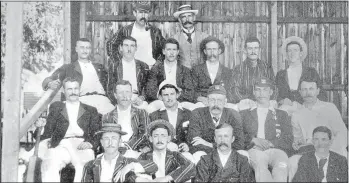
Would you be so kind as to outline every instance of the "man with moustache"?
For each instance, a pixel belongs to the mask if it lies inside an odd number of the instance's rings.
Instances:
[[[41,136],[40,151],[48,149],[42,158],[41,170],[43,182],[60,182],[60,170],[68,164],[72,163],[75,169],[75,173],[74,182],[80,182],[84,164],[93,159],[94,159],[94,151],[98,145],[98,143],[93,136],[95,132],[99,130],[100,126],[100,116],[95,108],[87,105],[79,101],[80,84],[78,79],[68,77],[63,80],[63,87],[66,100],[65,102],[55,102],[50,105],[49,112],[47,119],[47,125],[44,120],[37,124],[38,127],[45,125],[43,135]]]
[[[330,151],[330,147],[333,141],[332,137],[332,133],[330,129],[325,126],[317,126],[313,131],[313,135],[312,142],[315,148],[315,152],[309,152],[303,155],[300,159],[298,165],[298,169],[295,175],[292,180],[292,182],[348,182],[348,161],[345,157],[334,152]]]
[[[121,147],[122,153],[126,153],[123,156],[137,158],[141,152],[149,150],[146,135],[146,126],[148,125],[149,121],[148,113],[144,109],[140,109],[135,107],[131,105],[132,101],[132,86],[130,82],[125,80],[120,80],[115,84],[114,93],[115,97],[117,101],[117,104],[113,110],[107,114],[103,115],[102,121],[107,121],[107,122],[120,124],[123,129],[127,134],[122,136],[121,140],[122,142]],[[126,152],[123,150],[127,149]]]
[[[204,63],[200,57],[200,44],[202,40],[209,36],[207,34],[195,28],[196,15],[198,14],[198,10],[193,10],[191,5],[187,5],[183,5],[179,7],[175,13],[173,14],[175,18],[177,18],[180,24],[181,31],[175,34],[173,38],[177,40],[180,44],[179,55],[180,56],[179,61],[182,65],[190,69],[199,64]]]
[[[254,181],[253,177],[251,173],[252,171],[249,164],[247,157],[241,155],[235,150],[231,146],[231,145],[235,139],[233,133],[234,130],[232,126],[226,123],[224,123],[217,126],[214,131],[215,135],[214,139],[217,145],[217,146],[212,152],[207,155],[205,155],[201,158],[196,167],[196,171],[195,182],[252,182]]]
[[[244,149],[244,140],[242,128],[241,116],[235,110],[224,107],[227,101],[226,95],[226,91],[223,86],[219,85],[214,85],[209,88],[207,93],[208,97],[208,107],[204,107],[195,109],[192,113],[189,124],[188,135],[188,139],[190,151],[195,159],[196,162],[198,162],[200,157],[211,152],[214,148],[214,130],[217,126],[221,124],[226,123],[230,124],[234,129],[234,135],[236,140],[232,143],[232,147],[236,150],[240,150]]]
[[[167,121],[161,119],[157,119],[159,120],[152,121],[148,127],[149,139],[153,146],[153,150],[149,152],[140,155],[139,160],[152,160],[158,167],[158,171],[153,175],[152,180],[150,178],[142,180],[142,182],[184,182],[190,180],[195,174],[195,165],[187,159],[179,152],[171,151],[167,148],[168,143],[170,142],[174,135],[175,131],[171,124]]]
[[[248,151],[252,166],[255,171],[256,182],[287,182],[287,172],[288,154],[293,153],[292,144],[293,138],[291,121],[288,115],[285,111],[280,110],[273,107],[270,102],[270,97],[272,96],[274,87],[272,81],[265,77],[261,77],[254,85],[254,90],[253,92],[256,99],[256,105],[249,109],[244,110],[240,112],[243,123],[243,128],[245,140],[245,147]],[[271,172],[268,170],[269,166],[273,169]]]
[[[123,27],[118,30],[115,34],[107,43],[107,54],[111,59],[109,63],[113,62],[117,62],[121,60],[121,56],[119,51],[119,47],[124,37],[130,36],[134,37],[137,41],[137,46],[138,48],[135,54],[135,59],[141,60],[147,64],[151,68],[162,55],[161,43],[165,41],[159,29],[151,25],[149,25],[148,20],[151,9],[152,9],[150,1],[137,1],[133,3],[133,14],[136,18],[135,22],[129,25]]]
[[[131,158],[127,158],[120,154],[118,150],[121,143],[121,136],[126,135],[126,132],[122,131],[122,127],[118,124],[112,123],[103,123],[102,128],[95,134],[99,139],[104,151],[105,152],[94,160],[92,160],[85,164],[82,178],[81,182],[125,182],[123,181],[129,182],[137,180],[134,174],[128,172],[139,173],[143,173],[152,174],[157,171],[157,167],[155,163],[151,161],[139,161],[135,159]]]
[[[232,93],[233,103],[239,103],[239,109],[242,110],[250,107],[251,101],[254,100],[253,89],[254,82],[263,76],[268,78],[272,81],[274,81],[275,76],[271,65],[261,60],[260,60],[259,56],[261,52],[260,43],[259,39],[255,37],[248,37],[245,42],[245,52],[247,56],[246,60],[242,63],[234,67],[233,71],[232,80],[232,89],[231,87]],[[276,101],[277,94],[277,90],[275,90],[271,99]],[[277,102],[275,101],[275,106]]]
[[[113,104],[116,104],[116,100],[114,96],[114,90],[116,82],[122,80],[126,80],[130,82],[133,88],[132,103],[135,107],[140,108],[146,109],[148,105],[145,99],[145,88],[147,80],[147,77],[149,69],[148,65],[140,60],[135,59],[135,53],[137,49],[137,40],[130,36],[123,38],[122,43],[120,46],[120,50],[122,53],[122,59],[118,62],[114,62],[109,64],[108,73],[108,83],[107,88],[108,97],[112,100]]]
[[[62,81],[66,78],[71,77],[77,79],[81,85],[80,87],[79,100],[84,103],[91,106],[96,107],[99,113],[105,114],[113,109],[114,107],[106,96],[107,86],[107,74],[105,70],[103,65],[98,63],[93,63],[89,58],[91,51],[91,42],[85,38],[81,38],[77,41],[75,49],[78,56],[78,60],[74,61],[69,64],[65,64],[61,67],[56,70],[53,74],[45,79],[42,84],[44,90],[51,89],[53,90],[61,86]]]

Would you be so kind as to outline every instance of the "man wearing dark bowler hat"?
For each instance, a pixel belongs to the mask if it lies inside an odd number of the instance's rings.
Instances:
[[[121,56],[119,52],[119,47],[122,43],[121,41],[125,37],[130,36],[134,37],[137,41],[137,50],[135,54],[135,59],[140,60],[144,62],[151,68],[162,55],[162,51],[161,44],[165,40],[162,35],[160,29],[148,24],[149,15],[151,11],[151,1],[137,1],[133,3],[133,14],[136,18],[135,22],[129,25],[123,27],[119,29],[116,33],[107,43],[107,53],[111,60],[109,63],[110,64],[121,61]]]
[[[180,23],[181,31],[174,35],[173,38],[177,40],[180,44],[179,55],[180,56],[179,60],[182,65],[191,69],[193,67],[204,62],[200,57],[200,44],[202,40],[209,36],[207,34],[195,28],[196,15],[198,14],[198,10],[193,10],[191,5],[187,4],[179,7],[173,16],[178,19],[179,23]]]
[[[138,161],[132,158],[127,158],[120,154],[118,150],[121,140],[121,136],[128,134],[122,130],[121,125],[113,123],[103,123],[102,127],[99,131],[94,134],[100,138],[100,142],[105,152],[94,160],[89,161],[85,166],[83,172],[82,182],[122,182],[126,181],[128,182],[137,180],[134,174],[127,174],[131,171],[138,173],[143,173],[152,174],[156,172],[157,168],[156,164],[151,161]]]

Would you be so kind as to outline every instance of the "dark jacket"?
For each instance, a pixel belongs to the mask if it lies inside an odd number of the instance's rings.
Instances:
[[[296,173],[293,178],[292,182],[320,182],[322,181],[320,175],[318,167],[318,163],[316,158],[315,155],[315,151],[311,152],[309,152],[303,155],[300,159],[298,163],[298,168]],[[330,151],[330,153],[328,161],[327,174],[326,176],[327,182],[348,182],[348,162],[346,158],[334,152]]]
[[[240,154],[233,150],[232,151],[225,166],[223,167],[217,150],[213,150],[210,154],[202,156],[196,167],[196,171],[195,182],[255,182],[251,167],[250,166],[247,157]]]
[[[119,62],[109,62],[108,72],[107,91],[106,90],[107,94],[108,97],[111,101],[113,105],[116,105],[116,99],[114,95],[114,91],[115,85],[117,81],[123,80],[123,75],[124,71],[123,70],[123,66],[121,61],[117,61]],[[146,97],[145,96],[145,88],[148,76],[149,68],[149,66],[145,63],[139,60],[135,59],[136,69],[137,86],[138,90],[138,95]]]
[[[101,176],[102,165],[101,164],[102,155],[94,160],[92,160],[85,164],[83,171],[82,181],[80,182],[100,182]],[[119,154],[119,156],[116,161],[115,168],[114,167],[113,179],[117,174],[118,172],[128,164],[132,162],[138,162],[142,165],[144,169],[146,174],[154,174],[157,170],[157,166],[154,162],[150,161],[139,161],[135,159],[131,158],[127,158]],[[136,177],[132,174],[126,174],[126,182],[134,182]]]
[[[127,143],[132,149],[133,150],[138,150],[146,146],[149,146],[148,141],[146,135],[146,128],[149,123],[149,117],[147,112],[143,109],[139,109],[132,106],[131,109],[131,125],[133,132],[133,134]],[[102,122],[118,123],[118,119],[117,106],[115,106],[115,109],[108,113],[104,115],[103,114]]]
[[[252,141],[253,138],[257,137],[258,128],[264,128],[265,134],[265,139],[271,142],[275,147],[284,151],[289,155],[291,154],[292,150],[293,136],[292,131],[292,127],[291,123],[290,118],[286,112],[278,109],[273,109],[275,111],[269,110],[266,118],[264,127],[258,127],[258,119],[257,108],[250,108],[252,109],[247,109],[240,112],[243,123],[243,127],[245,142],[245,147],[247,150],[253,147],[254,145]]]
[[[47,119],[47,123],[44,128],[44,132],[42,136],[41,135],[41,140],[44,140],[51,137],[51,148],[54,148],[58,146],[60,142],[64,137],[69,126],[69,119],[65,103],[61,102],[55,102],[50,105],[49,112]],[[84,132],[83,137],[84,141],[88,142],[92,144],[95,149],[99,144],[98,140],[94,138],[94,134],[100,129],[101,125],[101,116],[94,107],[86,105],[87,104],[80,103],[80,105],[77,120],[78,125]]]
[[[83,77],[80,65],[77,60],[76,61],[69,64],[65,64],[59,68],[50,76],[44,79],[42,86],[44,90],[47,90],[49,81],[50,82],[58,79],[62,82],[65,78],[70,77],[78,78],[77,79],[81,85],[83,78]],[[94,67],[96,70],[99,80],[102,85],[105,92],[107,92],[106,87],[107,89],[107,73],[102,64],[96,63],[92,63]]]
[[[190,120],[188,134],[189,142],[191,142],[195,136],[200,137],[210,143],[213,143],[215,147],[214,132],[216,128],[212,118],[208,107],[204,107],[202,108],[198,108],[193,111]],[[241,117],[239,113],[232,109],[224,108],[220,119],[218,124],[228,123],[233,127],[234,131],[235,140],[232,144],[233,149],[238,150],[244,149],[244,139],[242,126]],[[211,152],[214,149],[209,147],[199,144],[201,145],[193,146],[189,145],[190,151],[192,153],[199,151],[204,151],[207,153]]]
[[[195,175],[195,167],[194,163],[193,163],[184,157],[181,153],[172,151],[166,150],[165,165],[165,176],[169,175],[173,178],[174,182],[184,182],[188,180]],[[153,151],[152,151],[139,155],[138,161],[139,160],[148,160],[153,161]]]
[[[183,123],[190,120],[191,113],[192,112],[187,109],[183,108],[178,108],[177,120],[176,127],[174,127],[176,131],[176,134],[173,140],[172,141],[178,145],[184,142],[185,143],[190,144],[188,143],[187,142],[187,135],[188,127],[183,127]],[[167,121],[169,121],[167,113],[167,112],[168,111],[159,109],[160,110],[158,110],[154,112],[149,115],[150,121],[153,121],[159,119],[163,119]]]
[[[228,102],[232,102],[232,97],[230,89],[231,87],[231,77],[232,75],[231,70],[221,64],[219,64],[218,73],[217,71],[216,77],[213,83],[211,83],[210,75],[209,75],[206,62],[205,63],[194,66],[192,70],[192,75],[195,88],[195,97],[194,95],[195,100],[200,96],[207,97],[207,92],[210,86],[215,85],[222,85],[226,89]]]
[[[197,98],[194,98],[195,92],[192,79],[191,74],[189,69],[179,64],[179,61],[177,65],[176,76],[176,85],[180,88],[182,89],[181,94],[178,99],[178,101],[184,101],[195,102]],[[166,78],[165,70],[163,62],[159,62],[151,68],[148,79],[146,89],[146,93],[148,101],[152,101],[157,100],[157,93],[159,88],[158,88],[161,82],[163,82]]]
[[[107,48],[106,46],[108,56],[115,62],[120,61],[122,56],[120,55],[119,50],[119,46],[122,42],[121,41],[126,37],[131,35],[134,24],[133,22],[132,24],[121,27],[107,43]],[[153,57],[155,60],[159,60],[161,58],[162,54],[162,44],[165,40],[161,33],[160,29],[157,28],[153,26],[150,26],[150,32],[152,43],[152,53]]]

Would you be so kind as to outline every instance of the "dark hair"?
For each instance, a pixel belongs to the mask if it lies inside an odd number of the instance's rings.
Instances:
[[[159,94],[162,95],[162,91],[168,88],[172,88],[175,89],[176,93],[179,93],[179,91],[174,85],[170,84],[165,84],[161,89],[160,87]]]
[[[167,43],[168,44],[176,44],[177,45],[177,49],[179,49],[179,43],[176,39],[172,38],[169,38],[165,40],[162,45],[162,49],[165,49]]]
[[[322,82],[317,73],[316,73],[309,72],[305,73],[301,81],[300,80],[300,85],[301,85],[303,81],[308,82],[315,82],[317,87],[317,88],[321,88]]]
[[[260,46],[260,42],[258,38],[256,37],[248,37],[245,41],[245,49],[247,47],[247,43],[255,42],[259,42],[258,43]]]
[[[91,41],[89,39],[85,38],[80,38],[76,41],[79,42],[79,41],[82,42],[87,42],[91,43]]]
[[[220,124],[214,129],[218,130],[219,129],[226,128],[230,127],[232,130],[233,131],[234,131],[233,127],[231,127],[233,126],[227,123],[222,123],[224,124]]]
[[[135,43],[137,47],[137,41],[134,37],[130,36],[126,36],[128,37],[124,37],[122,40],[120,45],[122,46],[125,40],[129,40],[135,42]]]
[[[150,135],[152,136],[153,135],[153,131],[159,128],[162,128],[167,130],[169,136],[170,134],[171,136],[170,130],[166,125],[162,124],[157,124],[153,126],[150,131]]]
[[[297,44],[300,48],[300,51],[303,51],[302,47],[300,43],[296,41],[293,41],[289,42],[286,46],[286,52],[288,47],[288,46],[293,44]]]
[[[330,140],[331,140],[332,136],[332,132],[331,131],[328,127],[324,126],[320,126],[316,127],[313,131],[312,135],[314,136],[314,134],[318,132],[322,132],[327,133]]]
[[[131,90],[132,90],[132,86],[130,82],[126,80],[119,80],[121,81],[117,81],[114,86],[115,86],[114,89],[114,93],[116,93],[116,89],[118,85],[127,85],[131,86]]]
[[[79,80],[76,79],[78,78],[72,77],[68,77],[66,78],[62,81],[63,87],[64,88],[65,88],[65,84],[68,82],[78,82],[79,86],[81,86],[81,84]]]

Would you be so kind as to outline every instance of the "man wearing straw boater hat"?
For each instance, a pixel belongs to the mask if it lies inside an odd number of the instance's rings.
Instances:
[[[198,14],[198,10],[193,10],[191,5],[183,5],[179,7],[177,11],[172,15],[179,20],[181,31],[174,35],[173,39],[174,38],[179,42],[180,46],[179,54],[180,56],[179,60],[182,65],[191,69],[193,67],[203,62],[200,56],[200,42],[209,35],[200,31],[195,28],[196,15]]]
[[[116,33],[107,43],[107,53],[111,60],[109,63],[110,64],[121,61],[121,56],[119,52],[119,46],[122,44],[121,41],[124,37],[133,36],[137,41],[137,50],[134,58],[144,62],[150,67],[155,64],[157,59],[162,56],[162,52],[161,45],[164,39],[161,33],[160,29],[153,26],[148,23],[149,15],[152,9],[150,1],[134,1],[133,4],[133,14],[136,19],[134,23],[125,26],[120,28]]]
[[[119,150],[119,146],[121,142],[121,136],[128,134],[123,131],[121,125],[114,123],[103,123],[102,128],[94,134],[100,138],[100,142],[105,152],[94,160],[89,161],[85,166],[83,172],[82,182],[121,182],[128,181],[126,182],[137,180],[134,174],[126,174],[131,171],[137,173],[143,173],[152,174],[156,172],[157,168],[156,164],[151,161],[142,161],[140,162],[135,159],[131,158],[127,158],[120,154]]]

